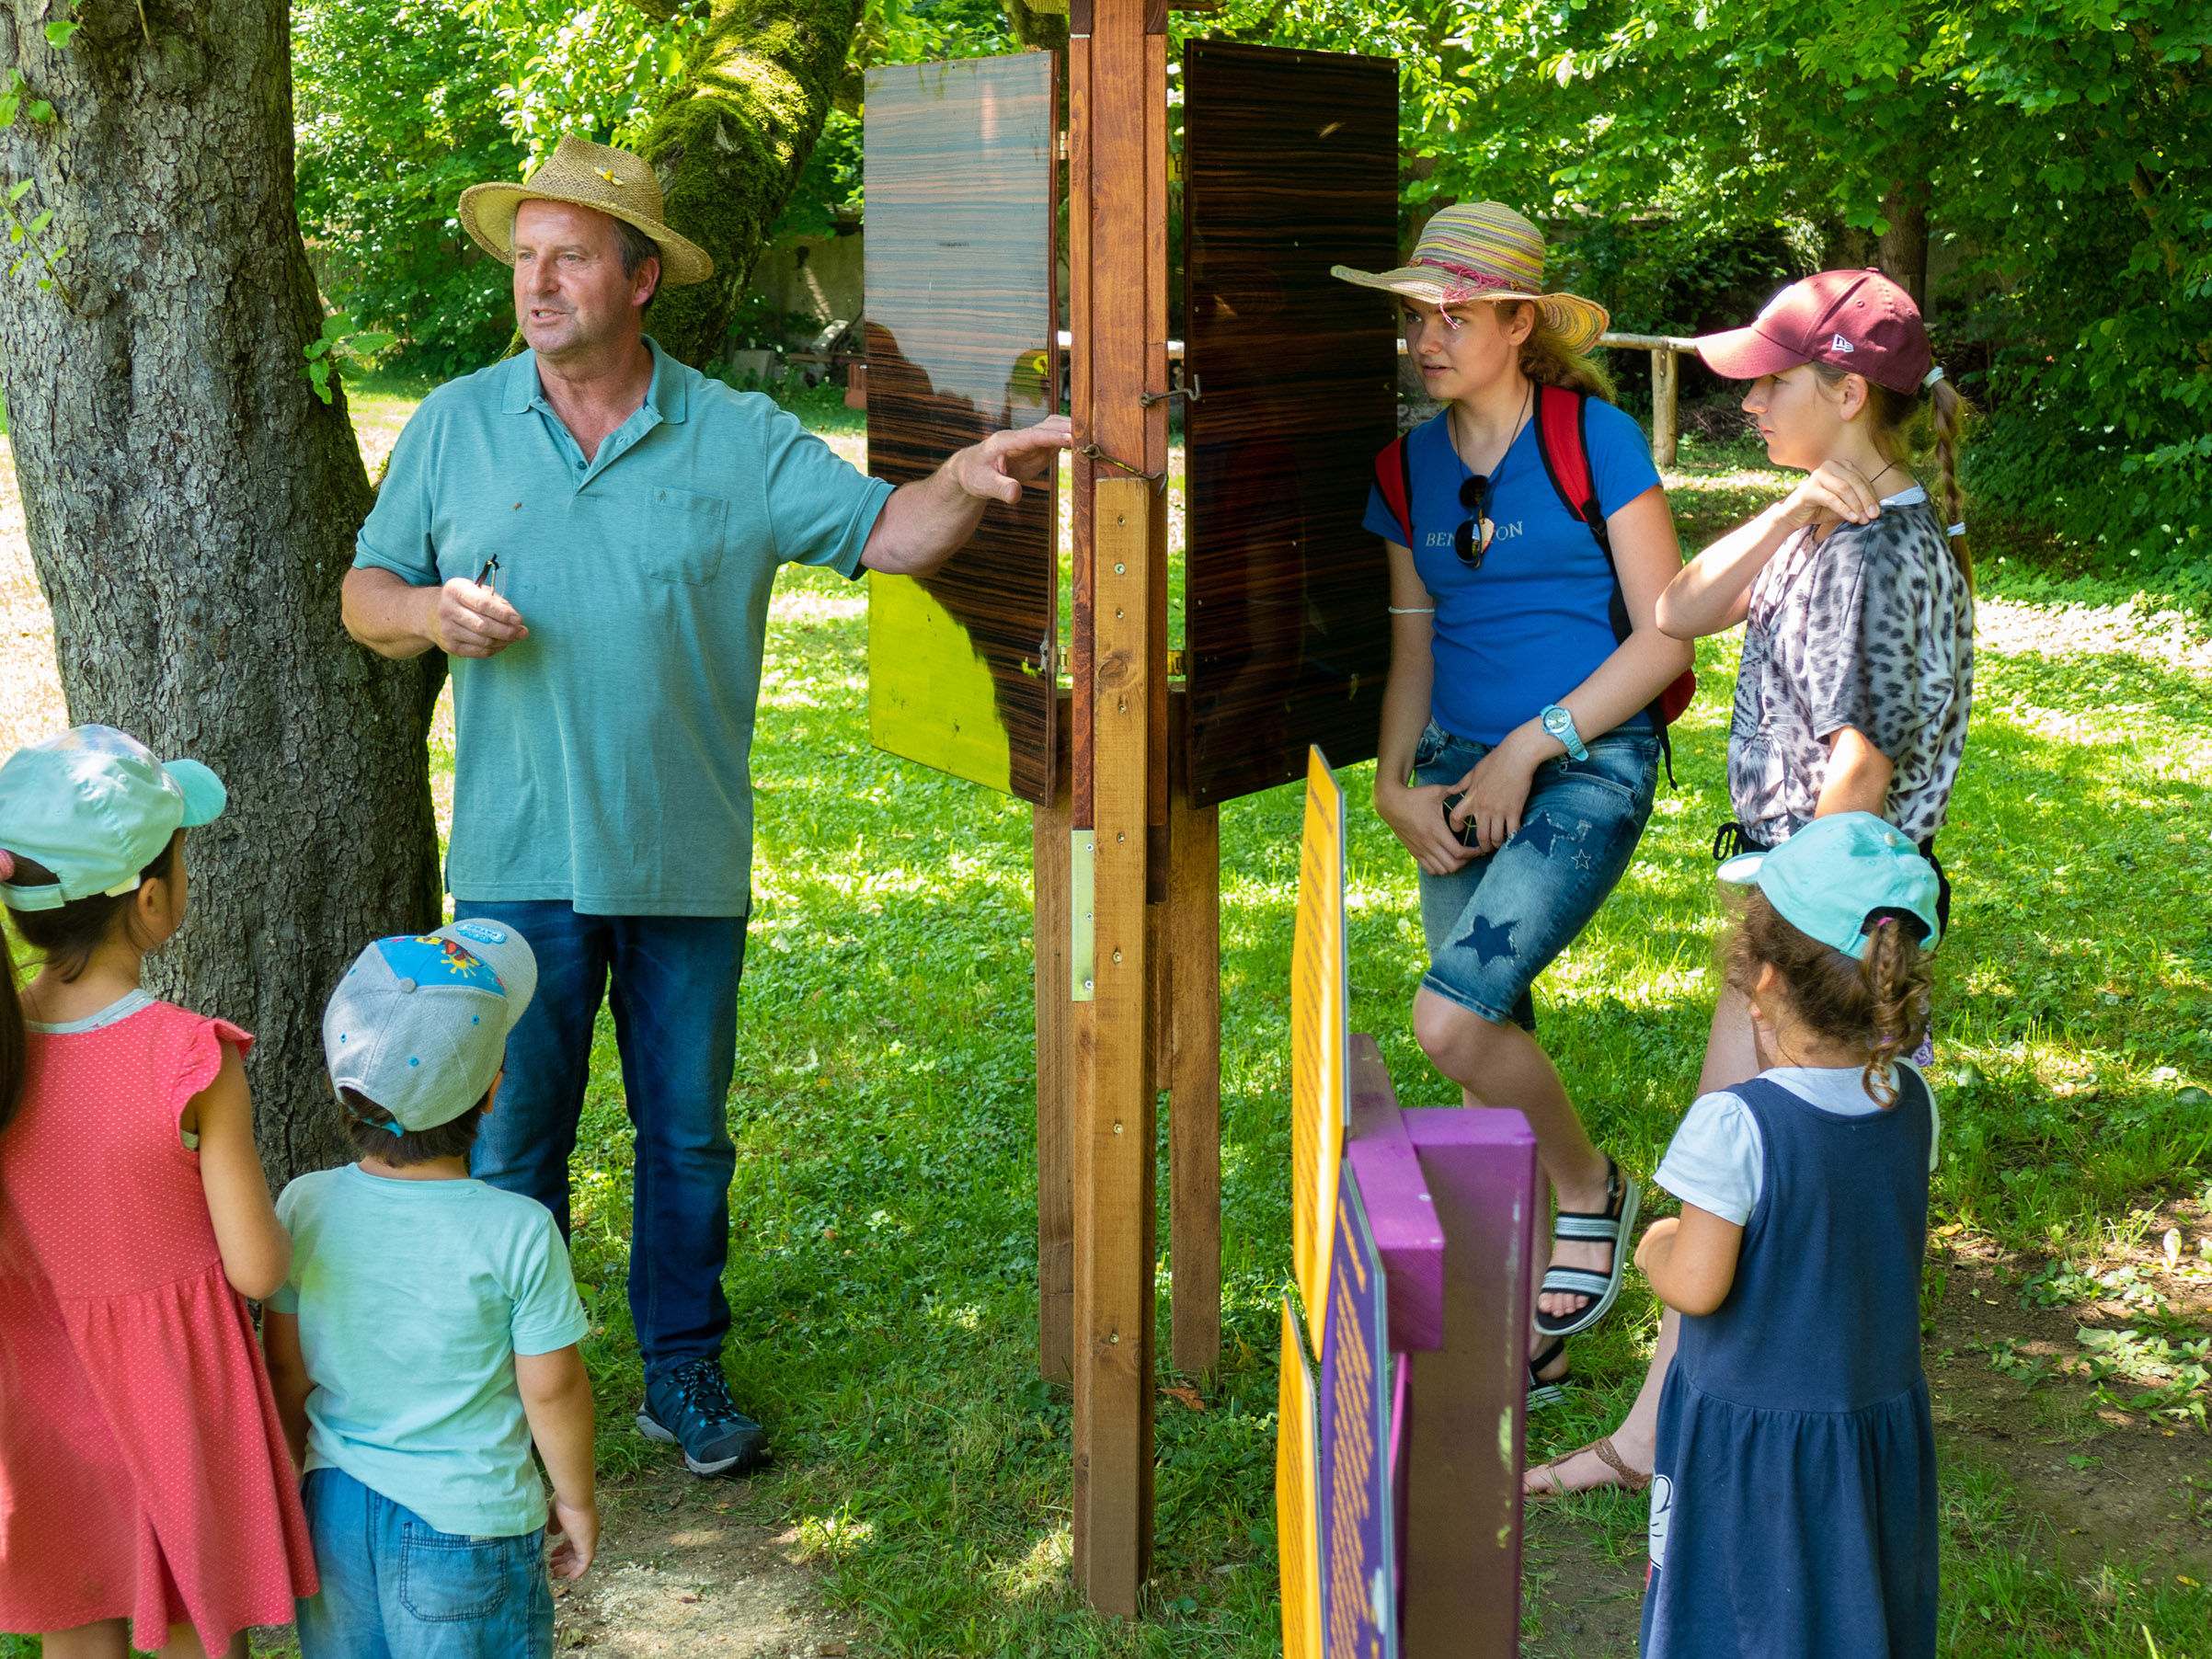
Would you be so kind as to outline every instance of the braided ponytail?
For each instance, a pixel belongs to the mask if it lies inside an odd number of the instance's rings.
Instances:
[[[1947,376],[1936,382],[1930,393],[1932,450],[1938,470],[1944,524],[1963,524],[1966,502],[1957,477],[1957,461],[1966,420],[1971,410]],[[1970,591],[1973,585],[1972,564],[1964,533],[1949,538],[1950,550]]]
[[[1885,914],[1874,922],[1857,968],[1870,1006],[1872,1047],[1862,1078],[1868,1094],[1887,1109],[1895,1105],[1897,1093],[1892,1079],[1897,1059],[1920,1048],[1930,1024],[1931,976],[1929,958],[1901,919]]]

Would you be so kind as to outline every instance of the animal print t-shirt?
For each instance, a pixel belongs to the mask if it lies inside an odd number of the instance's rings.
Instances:
[[[1751,591],[1729,743],[1728,777],[1735,817],[1755,840],[1775,845],[1814,818],[1828,764],[1828,739],[1846,726],[1854,728],[1895,764],[1884,818],[1918,843],[1941,828],[1963,756],[1971,696],[1973,600],[1926,494],[1918,486],[1885,499],[1874,523],[1841,525],[1816,543],[1809,527],[1788,538],[1756,578]]]

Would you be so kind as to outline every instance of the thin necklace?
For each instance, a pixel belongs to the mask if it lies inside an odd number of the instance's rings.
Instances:
[[[1496,463],[1491,465],[1490,473],[1494,475],[1510,451],[1528,420],[1536,383],[1530,379],[1524,399],[1524,406],[1512,433]],[[1460,406],[1456,400],[1448,412],[1448,421],[1450,425],[1455,458],[1460,460],[1464,473],[1470,477],[1476,475],[1457,445],[1456,417]]]

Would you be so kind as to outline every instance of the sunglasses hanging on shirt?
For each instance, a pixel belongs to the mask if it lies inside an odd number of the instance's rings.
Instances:
[[[1471,571],[1479,570],[1494,537],[1496,527],[1490,513],[1491,479],[1488,475],[1472,475],[1462,482],[1459,492],[1461,505],[1471,516],[1457,528],[1454,539],[1454,549],[1458,558]]]

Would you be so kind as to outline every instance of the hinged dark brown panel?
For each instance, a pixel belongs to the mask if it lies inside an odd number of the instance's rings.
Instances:
[[[1193,40],[1184,56],[1186,372],[1204,393],[1187,410],[1186,651],[1191,707],[1190,797],[1203,806],[1304,776],[1308,744],[1319,744],[1337,766],[1373,757],[1389,655],[1386,561],[1380,540],[1361,529],[1375,455],[1396,432],[1395,324],[1382,298],[1330,277],[1333,263],[1377,270],[1396,266],[1397,71],[1393,60]]]
[[[952,452],[997,430],[1033,424],[1057,408],[1058,371],[1053,275],[1057,167],[1056,59],[1049,53],[873,68],[865,82],[867,430],[870,471],[897,485],[929,475]],[[1051,799],[1057,611],[1054,495],[1049,473],[1014,506],[992,505],[972,543],[930,578],[870,576],[870,737],[876,747],[1036,802]]]

